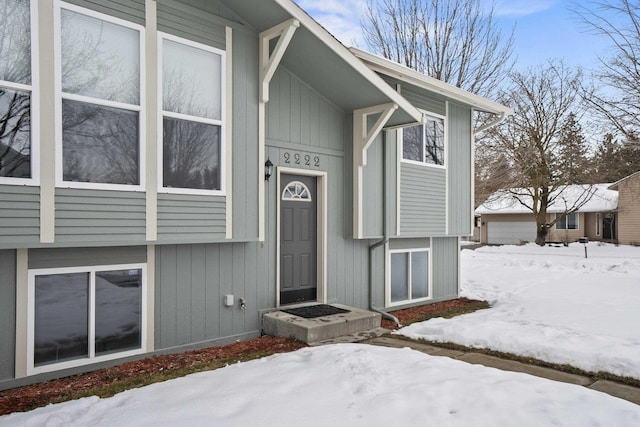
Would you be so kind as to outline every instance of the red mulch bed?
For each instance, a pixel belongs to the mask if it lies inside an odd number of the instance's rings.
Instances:
[[[399,319],[401,326],[406,326],[416,321],[420,321],[428,317],[432,317],[449,312],[454,312],[460,310],[478,308],[484,308],[488,305],[485,301],[472,300],[465,298],[461,298],[454,300],[446,301],[395,311],[390,313]],[[398,326],[391,320],[383,318],[381,326],[387,329],[398,330]]]
[[[182,353],[151,357],[91,372],[3,391],[0,391],[0,415],[33,409],[57,401],[63,400],[71,394],[109,384],[114,382],[135,379],[151,373],[175,371],[208,363],[216,360],[234,358],[257,353],[272,354],[290,352],[306,346],[306,344],[281,337],[264,336],[247,341],[242,341],[219,347],[214,347]],[[402,325],[407,325],[417,320],[440,314],[468,308],[477,308],[487,306],[484,302],[461,298],[456,300],[441,302],[392,312],[399,320]],[[397,329],[397,325],[388,319],[382,318],[382,327],[389,329]]]

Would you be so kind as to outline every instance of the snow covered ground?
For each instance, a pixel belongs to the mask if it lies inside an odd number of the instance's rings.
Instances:
[[[575,243],[567,247],[540,247],[536,245],[485,247],[472,251],[463,249],[461,262],[462,296],[488,300],[493,308],[450,319],[434,319],[404,328],[399,333],[414,338],[453,342],[473,347],[486,348],[528,356],[551,362],[567,364],[591,371],[604,371],[640,379],[640,248],[596,243],[588,243],[588,258],[584,259],[584,245]]]
[[[395,349],[356,344],[340,344],[301,350],[198,374],[125,392],[108,399],[87,398],[37,409],[28,413],[0,417],[0,426],[226,426],[404,426],[482,427],[509,426],[610,426],[623,427],[640,425],[640,406],[582,387],[550,381],[527,375],[496,370],[441,357],[428,356],[410,349]]]
[[[343,344],[305,349],[131,390],[107,399],[87,398],[0,417],[0,427],[15,426],[254,426],[299,425],[312,426],[520,426],[640,426],[640,406],[586,388],[470,364],[443,357],[428,356],[412,350],[384,348],[355,344]],[[450,320],[434,319],[402,329],[401,334],[507,351],[593,370],[602,370],[640,378],[640,248],[590,244],[588,259],[584,259],[584,248],[579,244],[564,248],[528,246],[489,247],[462,251],[463,296],[490,300],[494,307]]]

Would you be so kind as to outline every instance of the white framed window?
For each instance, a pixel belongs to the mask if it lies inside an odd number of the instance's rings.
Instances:
[[[225,166],[225,112],[226,56],[223,50],[164,33],[159,33],[159,99],[161,103],[160,110],[159,131],[162,141],[159,148],[159,179],[162,184],[160,191],[189,194],[224,195]]]
[[[561,230],[575,230],[579,229],[579,212],[574,212],[567,215],[560,219],[556,224],[556,229]],[[563,214],[556,214],[556,218],[560,217]]]
[[[282,200],[297,201],[311,202],[312,198],[311,193],[308,188],[305,184],[299,181],[292,181],[288,186],[284,188],[282,195]]]
[[[419,301],[427,300],[431,298],[430,261],[430,250],[427,248],[420,248],[416,249],[399,249],[389,250],[388,263],[387,269],[388,273],[387,305],[390,306]]]
[[[57,1],[55,10],[56,50],[56,114],[58,122],[56,129],[56,185],[60,187],[132,190],[142,191],[144,187],[144,86],[141,81],[144,74],[144,28],[136,24],[76,6]]]
[[[402,161],[410,162],[425,165],[441,167],[445,167],[446,163],[446,117],[430,114],[424,114],[424,123],[419,125],[404,128],[400,131],[401,137],[401,141]]]
[[[37,85],[37,0],[0,0],[0,75],[0,184],[37,185],[39,173],[37,136],[38,128],[37,106],[38,102]]]
[[[42,269],[28,270],[28,288],[27,375],[36,374],[144,353],[146,349],[146,264],[127,264],[119,265]]]

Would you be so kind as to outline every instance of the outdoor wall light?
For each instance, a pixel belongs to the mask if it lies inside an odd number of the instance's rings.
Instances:
[[[265,180],[268,181],[272,175],[273,171],[273,163],[269,160],[271,159],[267,159],[264,166],[265,166]]]

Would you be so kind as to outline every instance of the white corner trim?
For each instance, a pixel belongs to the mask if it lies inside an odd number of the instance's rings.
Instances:
[[[55,239],[55,184],[56,176],[54,159],[56,155],[55,142],[50,136],[56,133],[56,104],[49,101],[56,97],[56,77],[50,72],[40,73],[38,79],[40,87],[36,92],[40,93],[39,106],[39,119],[36,123],[39,128],[38,142],[39,150],[40,217],[40,243],[53,243]],[[57,31],[55,23],[55,4],[53,0],[39,1],[37,23],[38,43],[37,47],[31,46],[37,49],[38,67],[49,68],[56,63],[55,53],[57,36]],[[32,64],[32,68],[36,68],[36,64]]]
[[[158,148],[157,144],[158,138],[158,114],[146,114],[147,133],[144,148],[146,150],[147,166],[144,172],[146,176],[146,241],[157,241],[158,203]],[[145,0],[146,42],[145,58],[147,64],[158,64],[157,10],[156,1],[152,0]],[[150,112],[159,111],[159,101],[157,89],[159,80],[157,72],[151,67],[145,67],[146,95],[146,104]]]
[[[226,26],[226,82],[225,86],[226,94],[225,98],[226,102],[225,106],[226,110],[226,126],[225,139],[223,143],[226,147],[225,153],[226,157],[224,162],[226,175],[225,184],[226,188],[225,192],[226,196],[226,212],[225,216],[226,222],[226,239],[233,239],[233,143],[233,68],[233,28]]]
[[[300,21],[292,18],[282,23],[260,33],[260,98],[262,102],[269,102],[269,84],[296,30],[300,25]],[[277,45],[270,54],[270,41],[278,37]]]
[[[15,378],[20,378],[28,376],[27,365],[27,361],[29,352],[28,347],[28,303],[29,299],[28,290],[28,249],[16,249],[16,302],[15,311],[16,315],[15,334]]]
[[[146,283],[146,303],[143,297],[143,303],[146,308],[146,328],[143,329],[143,334],[146,334],[146,351],[149,352],[155,350],[155,269],[155,245],[147,245]]]
[[[449,216],[451,199],[450,196],[450,175],[449,160],[451,157],[449,153],[449,145],[450,133],[448,128],[449,124],[447,117],[449,117],[449,101],[445,101],[445,117],[443,118],[444,134],[444,155],[445,177],[445,234],[449,236],[450,226],[450,220]]]

